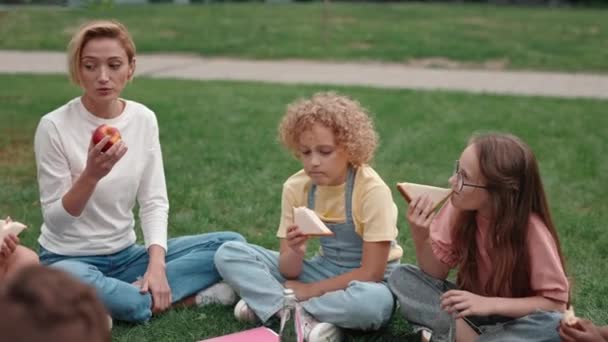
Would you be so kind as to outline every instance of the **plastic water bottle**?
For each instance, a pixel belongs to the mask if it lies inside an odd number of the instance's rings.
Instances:
[[[284,294],[284,301],[283,308],[281,313],[280,334],[279,332],[281,342],[301,342],[302,340],[297,328],[296,319],[296,304],[297,300],[295,295],[292,289],[284,289],[283,296]]]

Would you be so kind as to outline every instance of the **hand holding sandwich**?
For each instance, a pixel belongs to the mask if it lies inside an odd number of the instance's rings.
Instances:
[[[302,233],[298,226],[294,224],[287,228],[286,243],[288,247],[296,258],[299,258],[298,263],[301,267],[301,264],[306,252],[306,243],[309,237],[309,236]],[[304,301],[314,297],[320,296],[322,293],[318,293],[318,287],[312,286],[313,285],[294,280],[288,280],[283,285],[285,288],[289,288],[293,290],[296,297],[299,301]]]
[[[306,243],[308,239],[308,236],[303,234],[300,230],[297,225],[290,225],[287,230],[286,241],[288,246],[295,254],[300,256],[304,256],[306,251]]]
[[[3,240],[0,243],[0,269],[4,267],[16,249],[18,244],[20,243],[19,238],[12,234],[8,234],[10,235],[5,236]],[[9,218],[8,216],[0,228],[4,230],[4,224],[7,224],[11,222],[10,216]]]
[[[438,279],[445,279],[449,272],[449,267],[441,262],[435,255],[432,249],[430,239],[430,226],[436,214],[434,209],[435,205],[428,195],[422,195],[412,199],[408,207],[407,218],[415,247],[418,266],[426,273]]]
[[[308,236],[304,235],[300,230],[297,225],[293,224],[287,228],[287,233],[285,237],[281,242],[281,249],[279,263],[279,269],[282,275],[287,279],[296,279],[300,274],[302,270],[303,261],[306,251],[306,241],[308,240]]]
[[[429,228],[431,223],[435,216],[434,205],[433,203],[427,195],[423,195],[413,199],[409,205],[407,214],[407,218],[413,237],[415,241],[425,240],[429,235]]]
[[[603,328],[595,326],[592,322],[586,319],[579,319],[575,325],[568,325],[565,321],[560,322],[558,329],[562,341],[569,342],[599,342],[608,341],[608,331],[603,331],[603,329],[608,330],[608,326]]]
[[[19,242],[19,238],[11,234],[5,237],[1,243],[0,252],[0,268],[4,267],[16,249]]]

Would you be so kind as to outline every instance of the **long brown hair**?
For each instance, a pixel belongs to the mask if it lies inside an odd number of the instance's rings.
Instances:
[[[476,240],[477,225],[474,212],[467,212],[461,219],[462,224],[452,231],[452,238],[455,243],[456,250],[460,252],[457,279],[459,287],[485,296],[518,297],[533,296],[530,286],[530,257],[526,242],[528,234],[530,215],[537,214],[548,229],[556,244],[562,265],[565,271],[565,264],[556,230],[550,212],[536,159],[528,145],[513,135],[495,133],[473,136],[469,143],[474,146],[479,161],[481,173],[487,181],[492,215],[485,248],[489,253],[493,269],[486,285],[480,285],[477,268],[478,247]]]

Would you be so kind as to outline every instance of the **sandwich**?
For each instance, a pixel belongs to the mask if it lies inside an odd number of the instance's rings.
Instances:
[[[569,306],[569,307],[564,313],[562,317],[562,322],[567,325],[571,327],[575,326],[579,323],[579,319],[575,316],[574,311],[572,306]]]
[[[12,234],[16,236],[20,234],[26,227],[24,224],[10,220],[10,218],[5,219],[7,220],[0,220],[0,244],[4,239],[4,238],[10,234]]]
[[[301,232],[305,235],[312,236],[333,236],[334,234],[321,220],[314,211],[306,207],[297,207],[293,209],[294,213],[294,222],[298,227]]]
[[[409,203],[415,198],[419,197],[423,195],[427,195],[433,204],[433,210],[435,210],[441,206],[450,196],[453,192],[453,189],[442,188],[431,186],[419,184],[411,183],[403,182],[405,183],[397,183],[397,188],[408,203]]]

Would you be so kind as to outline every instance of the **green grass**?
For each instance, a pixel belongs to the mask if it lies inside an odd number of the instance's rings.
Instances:
[[[132,32],[140,52],[185,52],[213,56],[271,59],[294,58],[332,60],[376,60],[401,62],[439,57],[454,61],[461,67],[483,67],[487,64],[516,69],[530,69],[608,72],[608,13],[606,9],[527,7],[499,7],[487,5],[457,4],[330,4],[326,7],[319,3],[278,5],[247,3],[180,6],[168,5],[128,6],[100,9],[67,10],[63,8],[23,8],[0,12],[0,49],[39,49],[64,50],[71,35],[81,23],[94,18],[115,18],[125,23]]]
[[[543,177],[574,283],[574,303],[580,316],[588,317],[601,324],[608,324],[608,286],[604,278],[608,272],[608,206],[605,197],[608,181],[608,159],[604,153],[608,148],[608,101],[477,95],[459,93],[383,90],[363,88],[336,88],[340,92],[352,95],[373,112],[382,142],[373,165],[392,188],[397,181],[414,181],[444,186],[458,156],[471,133],[478,130],[508,131],[519,135],[531,145],[540,161]],[[222,230],[238,231],[247,237],[249,241],[270,248],[278,248],[274,235],[279,221],[281,184],[300,167],[276,142],[276,126],[288,102],[326,87],[272,85],[255,83],[200,82],[139,79],[127,90],[126,97],[146,104],[158,114],[171,207],[170,236]],[[32,145],[34,131],[40,117],[79,94],[63,76],[0,76],[0,199],[0,215],[9,214],[32,227],[21,235],[25,245],[35,248],[41,222]],[[119,341],[191,341],[250,327],[234,322],[230,308],[212,307],[204,309],[175,310],[154,319],[150,324],[138,326],[117,323],[113,336]],[[351,339],[362,341],[403,340],[410,327],[398,316],[385,331],[367,334],[350,333]],[[405,250],[404,262],[414,262],[414,251],[404,219],[405,203],[393,188],[395,201],[400,208],[399,239]]]

